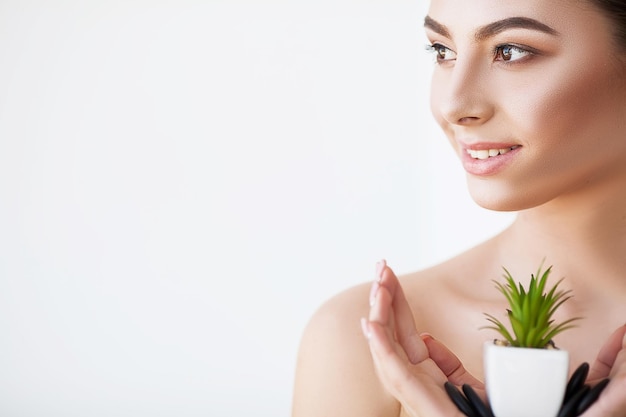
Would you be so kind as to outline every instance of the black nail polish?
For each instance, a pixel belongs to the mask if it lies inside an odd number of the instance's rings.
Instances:
[[[470,385],[464,384],[462,387],[464,393],[470,404],[476,413],[480,417],[494,417],[489,405],[484,403],[480,397]]]
[[[592,404],[597,400],[601,393],[608,384],[610,379],[604,379],[588,391],[584,397],[580,401],[577,407],[577,415],[582,414]]]
[[[470,404],[463,394],[452,384],[450,382],[446,382],[444,385],[446,391],[448,395],[459,410],[469,417],[480,417],[475,413]]]
[[[578,405],[582,399],[587,393],[591,389],[586,385],[573,395],[561,408],[557,417],[575,417],[577,414],[577,409]]]
[[[589,369],[590,368],[588,363],[583,363],[575,370],[570,379],[567,385],[563,403],[566,403],[577,392],[583,387],[588,375]]]

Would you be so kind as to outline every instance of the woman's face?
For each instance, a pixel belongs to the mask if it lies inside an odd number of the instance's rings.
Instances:
[[[618,63],[624,52],[617,47],[611,35],[611,22],[587,2],[580,0],[432,0],[425,26],[437,62],[432,81],[431,109],[461,159],[468,174],[468,185],[473,198],[482,206],[497,210],[519,210],[539,205],[559,197],[580,195],[599,184],[606,184],[608,178],[626,178],[626,67]]]

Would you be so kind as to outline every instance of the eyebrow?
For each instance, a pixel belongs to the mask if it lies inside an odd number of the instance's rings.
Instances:
[[[543,23],[531,18],[525,17],[512,17],[496,21],[481,27],[475,32],[474,37],[478,42],[494,36],[509,29],[529,29],[538,31],[555,36],[559,35],[558,31]],[[424,22],[424,27],[429,29],[443,36],[450,38],[450,30],[444,25],[431,18],[430,16],[426,16]]]

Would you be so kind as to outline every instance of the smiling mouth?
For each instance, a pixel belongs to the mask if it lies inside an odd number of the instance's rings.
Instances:
[[[466,149],[467,154],[474,159],[482,160],[501,155],[505,154],[519,147],[518,145],[512,147],[497,149],[484,149],[480,150]]]

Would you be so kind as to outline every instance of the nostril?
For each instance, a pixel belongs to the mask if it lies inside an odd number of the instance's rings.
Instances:
[[[459,119],[458,120],[457,124],[469,124],[480,120],[480,118],[478,117],[463,117]]]

